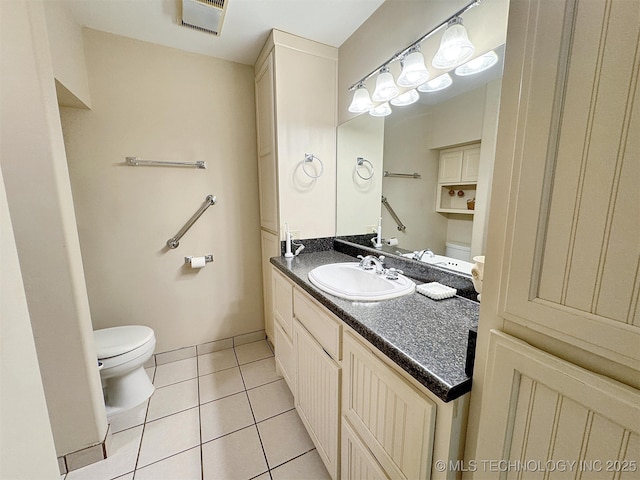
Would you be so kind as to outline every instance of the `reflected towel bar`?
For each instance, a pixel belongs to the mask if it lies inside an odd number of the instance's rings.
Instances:
[[[167,248],[174,249],[179,246],[179,241],[182,237],[200,217],[207,209],[210,206],[215,204],[217,200],[215,196],[209,194],[206,198],[204,203],[186,223],[179,231],[176,235],[166,241]]]
[[[134,166],[146,165],[149,166],[165,166],[188,167],[195,167],[201,169],[206,169],[206,162],[202,161],[198,161],[190,163],[188,162],[166,161],[146,160],[141,160],[136,157],[126,157],[126,161],[127,165]]]
[[[415,172],[407,174],[403,173],[392,173],[388,171],[384,171],[384,177],[392,177],[411,178],[415,178],[417,179],[422,178],[420,174]]]
[[[394,220],[397,223],[397,227],[398,231],[404,232],[406,229],[406,227],[398,217],[393,209],[388,202],[386,197],[383,195],[381,198],[382,203],[387,209]]]

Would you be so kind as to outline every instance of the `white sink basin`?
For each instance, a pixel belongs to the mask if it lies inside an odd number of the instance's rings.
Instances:
[[[431,258],[425,254],[422,258],[421,261],[428,264],[445,268],[468,275],[471,275],[471,269],[474,264],[469,262],[464,261],[440,255],[435,255]],[[410,258],[414,258],[414,253],[405,253],[402,257]]]
[[[415,284],[405,276],[399,275],[397,280],[388,280],[384,274],[376,274],[374,270],[363,270],[358,263],[336,263],[317,267],[307,274],[310,282],[318,288],[332,295],[349,300],[362,301],[376,301],[390,299],[409,294],[415,292]]]

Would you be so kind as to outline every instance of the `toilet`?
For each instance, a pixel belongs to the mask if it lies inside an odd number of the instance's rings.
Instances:
[[[147,400],[153,393],[155,389],[144,369],[145,362],[150,359],[154,351],[156,342],[154,332],[150,327],[134,325],[108,328],[94,331],[94,339],[102,383],[107,415],[111,416],[136,406]]]

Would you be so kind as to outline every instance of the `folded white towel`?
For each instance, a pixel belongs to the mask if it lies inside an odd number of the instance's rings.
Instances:
[[[437,282],[432,282],[430,283],[422,284],[416,286],[416,290],[420,293],[430,298],[435,300],[439,300],[452,297],[456,295],[457,291],[455,288],[449,287],[441,284]]]

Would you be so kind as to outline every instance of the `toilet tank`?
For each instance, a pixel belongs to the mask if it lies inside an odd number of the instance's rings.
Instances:
[[[469,262],[470,262],[470,246],[451,242],[446,242],[446,248],[445,255],[448,257]]]

